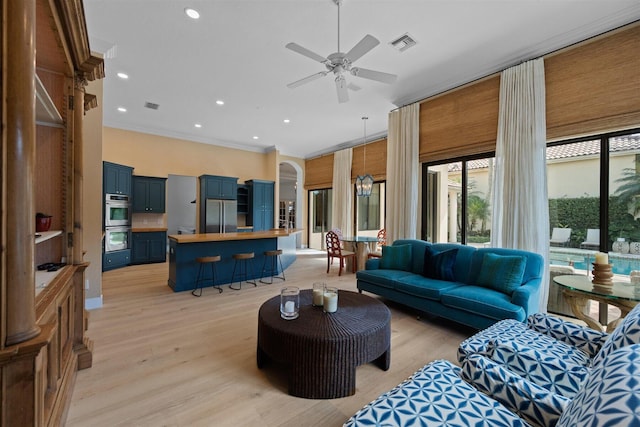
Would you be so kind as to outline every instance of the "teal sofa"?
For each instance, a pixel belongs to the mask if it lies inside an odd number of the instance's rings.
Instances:
[[[495,248],[479,248],[451,243],[431,243],[420,240],[407,239],[394,241],[391,249],[383,247],[383,257],[367,260],[366,269],[357,272],[357,287],[359,292],[366,291],[407,306],[478,329],[483,329],[503,319],[514,319],[523,323],[529,315],[539,311],[539,290],[543,273],[544,259],[538,254],[522,250]],[[498,262],[514,260],[520,259],[518,271],[495,268]],[[447,279],[428,277],[433,271],[434,252],[439,262],[435,269],[441,273],[446,270]],[[503,289],[504,282],[511,283],[509,289]],[[425,261],[430,269],[425,273]]]

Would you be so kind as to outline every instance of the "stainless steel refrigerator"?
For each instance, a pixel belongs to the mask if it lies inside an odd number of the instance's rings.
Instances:
[[[233,200],[206,199],[206,214],[205,233],[216,233],[237,232],[237,201]]]

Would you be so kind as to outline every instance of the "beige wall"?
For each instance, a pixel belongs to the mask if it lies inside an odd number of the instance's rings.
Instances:
[[[83,191],[83,247],[86,252],[84,260],[91,263],[85,272],[85,278],[89,283],[89,288],[86,292],[86,297],[89,302],[88,308],[101,304],[102,240],[102,208],[103,204],[102,195],[102,110],[103,88],[102,80],[91,82],[86,88],[86,92],[97,96],[98,107],[88,111],[84,117],[83,126],[83,137],[84,143],[83,158],[84,168]]]
[[[193,176],[205,174],[238,177],[240,182],[250,179],[276,180],[278,172],[273,170],[273,162],[267,154],[228,148],[178,139],[118,129],[105,127],[103,134],[103,146],[102,155],[104,160],[133,167],[135,175],[166,177],[170,174]]]

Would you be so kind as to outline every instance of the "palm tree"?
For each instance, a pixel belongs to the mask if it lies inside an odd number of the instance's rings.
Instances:
[[[475,194],[473,194],[468,197],[468,204],[467,206],[470,225],[470,229],[475,228],[477,221],[480,221],[481,233],[484,234],[486,230],[486,221],[488,217],[489,213],[489,204],[487,200]]]
[[[615,190],[614,194],[619,197],[619,200],[627,205],[635,217],[640,213],[640,173],[637,172],[635,168],[626,168],[622,170],[622,177],[616,180],[616,183],[622,184]]]

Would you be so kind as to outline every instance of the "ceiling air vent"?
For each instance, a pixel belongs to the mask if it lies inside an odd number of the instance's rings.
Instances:
[[[159,106],[159,104],[149,102],[145,102],[144,106],[147,108],[155,110],[158,110]]]
[[[393,47],[402,52],[417,44],[415,40],[410,34],[406,33],[405,34],[394,40],[390,42]]]

